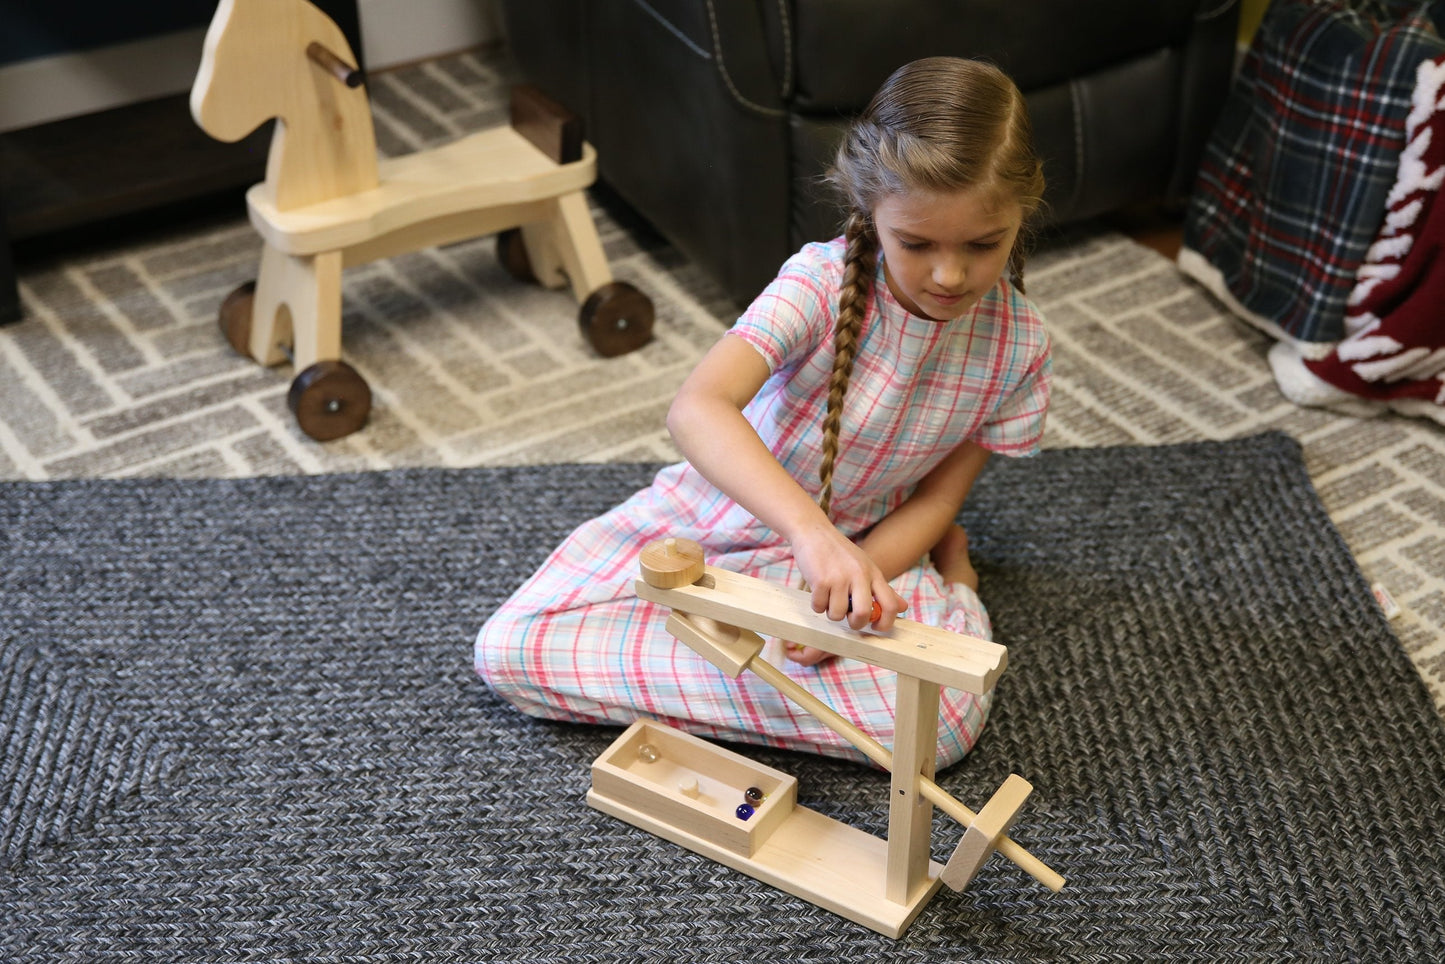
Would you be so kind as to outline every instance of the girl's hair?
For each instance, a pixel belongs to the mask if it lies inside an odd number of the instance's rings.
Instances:
[[[892,73],[845,135],[827,179],[840,191],[849,209],[844,228],[846,248],[835,333],[835,357],[824,422],[823,459],[819,503],[826,515],[830,512],[843,397],[850,379],[861,327],[872,292],[879,247],[871,212],[884,197],[910,191],[945,192],[981,188],[1020,205],[1025,225],[1040,207],[1044,184],[1041,165],[1033,151],[1026,103],[1009,76],[986,62],[936,56],[909,63]],[[1017,239],[1008,261],[1015,285],[1023,291],[1024,242]]]

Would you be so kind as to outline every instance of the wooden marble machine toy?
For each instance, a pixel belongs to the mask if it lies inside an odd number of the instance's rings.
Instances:
[[[190,94],[191,114],[202,129],[221,141],[236,141],[276,117],[264,181],[247,191],[249,219],[265,242],[257,278],[228,295],[220,310],[220,327],[234,349],[269,367],[290,357],[295,373],[287,401],[303,432],[323,442],[360,429],[371,408],[371,390],[360,374],[341,359],[341,269],[411,251],[497,233],[499,258],[512,275],[551,287],[571,286],[585,337],[603,357],[624,354],[650,341],[654,314],[651,300],[633,286],[613,280],[583,191],[596,179],[596,152],[582,139],[580,120],[529,86],[513,90],[511,124],[476,133],[439,147],[379,161],[366,85],[343,34],[334,22],[306,0],[220,0],[205,38],[202,60]]]
[[[901,619],[887,635],[856,631],[812,611],[809,594],[705,565],[701,547],[688,539],[667,539],[644,546],[636,592],[642,598],[672,609],[666,629],[732,678],[748,668],[890,772],[888,837],[883,840],[798,804],[795,778],[651,719],[639,719],[594,761],[587,801],[593,807],[891,937],[899,938],[941,886],[964,890],[995,849],[1055,893],[1065,884],[1063,878],[1006,835],[1032,788],[1021,776],[1011,775],[977,815],[933,782],[940,689],[943,684],[980,694],[991,689],[1007,663],[1004,646]],[[767,634],[896,671],[895,745],[890,751],[762,657]],[[935,805],[967,828],[946,866],[931,861],[929,843]]]

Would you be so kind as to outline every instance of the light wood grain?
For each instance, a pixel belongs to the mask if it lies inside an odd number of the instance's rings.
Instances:
[[[969,826],[946,866],[943,875],[943,882],[956,892],[965,889],[998,845],[1000,840],[1017,819],[1025,801],[1032,791],[1032,785],[1017,774],[1011,774]]]
[[[297,0],[221,0],[206,34],[201,62],[190,98],[192,116],[204,131],[222,141],[237,141],[273,117],[278,119],[268,158],[266,178],[259,191],[273,210],[288,211],[331,198],[369,190],[378,184],[378,169],[370,106],[364,87],[348,87],[305,53],[313,41],[347,60],[355,60],[342,31],[321,10]]]
[[[579,194],[596,179],[596,151],[585,144],[582,160],[563,166],[555,165],[533,145],[507,126],[470,135],[429,151],[387,159],[379,165],[379,182],[366,189],[321,199],[302,207],[283,207],[273,201],[265,185],[255,186],[246,194],[253,224],[268,243],[291,253],[308,253],[356,246],[413,226],[443,219],[458,212],[512,208],[534,212],[543,220],[561,218],[554,204],[558,194]],[[525,223],[512,217],[485,224],[488,233]],[[423,247],[452,240],[445,231],[439,241],[420,233],[411,244]]]
[[[965,691],[982,694],[991,690],[1006,666],[1006,649],[999,644],[906,620],[897,620],[889,635],[853,630],[845,623],[836,623],[812,611],[809,594],[710,566],[704,570],[713,585],[696,584],[663,590],[637,580],[636,593],[642,598],[678,610],[750,630],[764,636],[774,636]]]

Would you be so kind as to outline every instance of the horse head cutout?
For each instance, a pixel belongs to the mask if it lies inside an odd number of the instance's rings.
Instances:
[[[376,149],[369,103],[364,86],[349,87],[307,52],[314,43],[342,60],[355,61],[343,32],[323,13],[305,0],[221,0],[206,34],[201,62],[190,96],[191,113],[197,124],[211,136],[226,142],[238,141],[272,117],[278,119],[269,154],[264,187],[277,210],[288,210],[374,188],[378,183]]]

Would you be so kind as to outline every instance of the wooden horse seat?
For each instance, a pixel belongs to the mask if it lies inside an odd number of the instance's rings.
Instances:
[[[367,246],[395,232],[454,216],[465,219],[470,230],[451,241],[487,234],[530,220],[520,215],[540,202],[587,188],[596,178],[596,151],[584,143],[582,159],[560,166],[509,125],[477,133],[437,148],[378,162],[378,187],[288,210],[278,210],[264,185],[254,185],[246,194],[252,222],[267,244],[289,254],[303,255],[342,250],[344,267],[374,259],[357,257]]]

